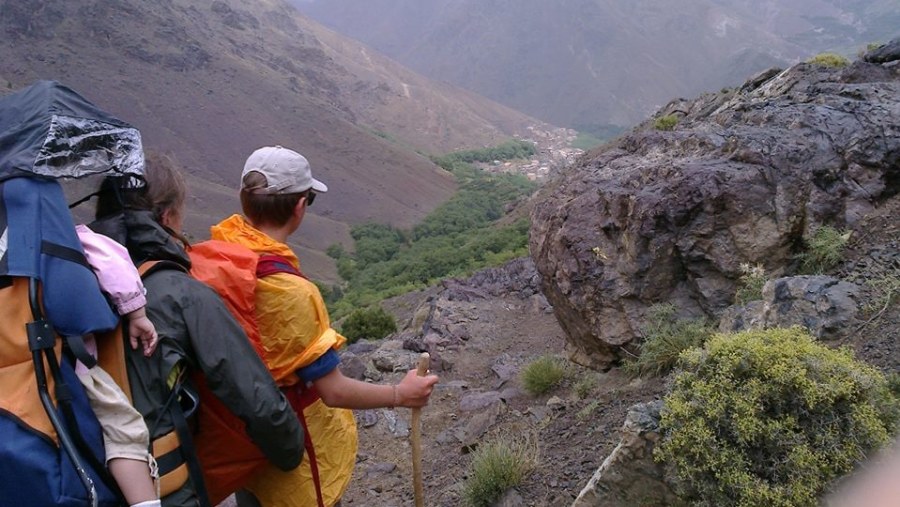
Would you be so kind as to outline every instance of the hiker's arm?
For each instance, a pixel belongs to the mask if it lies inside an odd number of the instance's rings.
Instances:
[[[414,408],[421,407],[427,404],[434,386],[438,381],[438,377],[434,375],[419,377],[415,370],[411,370],[398,385],[386,385],[372,384],[347,377],[342,374],[339,369],[335,368],[329,373],[313,382],[324,403],[330,407],[353,409],[366,409],[396,406]]]
[[[198,362],[205,375],[208,386],[227,408],[245,422],[248,435],[272,463],[283,470],[295,468],[300,462],[303,449],[303,431],[295,414],[274,382],[270,374],[250,344],[240,325],[236,322],[219,297],[208,287],[197,282],[196,296],[190,310],[185,309],[185,321],[190,333]]]

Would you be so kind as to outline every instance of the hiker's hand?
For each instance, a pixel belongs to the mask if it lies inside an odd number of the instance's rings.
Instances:
[[[127,314],[130,343],[133,349],[137,349],[139,343],[145,356],[150,356],[156,348],[158,341],[157,333],[154,326],[147,316],[143,308]]]
[[[426,405],[433,390],[434,385],[440,380],[436,375],[417,376],[417,370],[411,370],[397,386],[398,401],[397,406],[401,406],[411,408],[418,408]]]

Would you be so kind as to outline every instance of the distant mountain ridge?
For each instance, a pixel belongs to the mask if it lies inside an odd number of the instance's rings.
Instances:
[[[351,37],[357,38],[425,75],[451,82],[554,124],[588,130],[610,124],[625,126],[637,123],[674,96],[687,96],[739,84],[747,77],[770,66],[783,66],[824,50],[854,50],[855,46],[878,40],[886,42],[900,24],[900,3],[894,0],[674,0],[663,2],[615,0],[582,0],[577,2],[453,0],[293,0],[304,13]]]
[[[543,124],[523,114],[447,84],[430,81],[367,48],[318,25],[281,0],[225,1],[174,0],[156,3],[137,0],[85,0],[73,3],[36,0],[0,0],[0,93],[10,92],[40,79],[56,79],[74,88],[98,105],[141,129],[147,147],[173,153],[188,169],[194,197],[190,205],[189,232],[205,238],[207,226],[238,208],[235,191],[244,159],[256,147],[277,143],[300,150],[311,162],[317,176],[328,183],[331,191],[317,201],[300,233],[309,254],[311,272],[333,273],[332,261],[320,253],[337,240],[349,243],[348,225],[371,220],[402,226],[412,225],[454,192],[455,180],[422,155],[496,144]]]

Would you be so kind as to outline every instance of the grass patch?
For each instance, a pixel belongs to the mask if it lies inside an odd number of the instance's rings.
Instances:
[[[640,346],[640,354],[626,362],[624,367],[626,372],[634,376],[660,376],[668,373],[677,362],[680,354],[687,349],[701,346],[712,334],[712,329],[709,323],[703,320],[676,319],[676,308],[670,304],[658,304],[650,308],[647,326],[644,330],[644,339]]]
[[[740,266],[742,274],[739,279],[740,285],[735,294],[735,304],[744,305],[752,301],[758,300],[762,299],[762,289],[767,281],[767,277],[763,266],[759,264],[752,266],[743,262]]]
[[[589,373],[580,378],[575,384],[573,388],[576,395],[579,399],[584,399],[590,397],[597,388],[598,382],[596,375]]]
[[[565,365],[561,359],[553,356],[543,356],[527,364],[521,373],[521,381],[525,390],[530,394],[534,396],[545,394],[562,382],[566,375],[566,369]]]
[[[807,62],[813,64],[831,68],[843,68],[850,64],[850,61],[845,57],[835,53],[825,52],[826,53],[821,53],[807,60]]]
[[[877,278],[871,280],[867,283],[873,289],[874,295],[864,307],[865,313],[872,313],[882,311],[900,298],[900,270],[894,270]]]
[[[529,474],[534,470],[537,464],[539,451],[536,437],[527,432],[519,438],[509,437],[499,438],[479,446],[474,453],[470,471],[463,485],[463,498],[466,505],[473,507],[491,507],[508,489],[521,485]]]
[[[836,267],[843,260],[843,252],[851,236],[851,232],[840,230],[830,226],[823,226],[815,230],[807,243],[805,251],[796,256],[800,263],[800,272],[807,275],[822,274]]]
[[[671,114],[657,118],[654,122],[654,129],[662,131],[672,131],[678,123],[680,119],[676,116]]]
[[[579,149],[587,151],[604,143],[605,141],[589,133],[583,132],[579,132],[574,140],[571,144],[571,148]]]

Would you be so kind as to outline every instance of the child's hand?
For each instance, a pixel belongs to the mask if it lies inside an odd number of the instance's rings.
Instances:
[[[150,356],[156,348],[158,341],[158,337],[154,326],[146,315],[144,307],[131,313],[127,314],[128,322],[128,327],[130,342],[133,349],[137,349],[139,340],[144,356]]]

